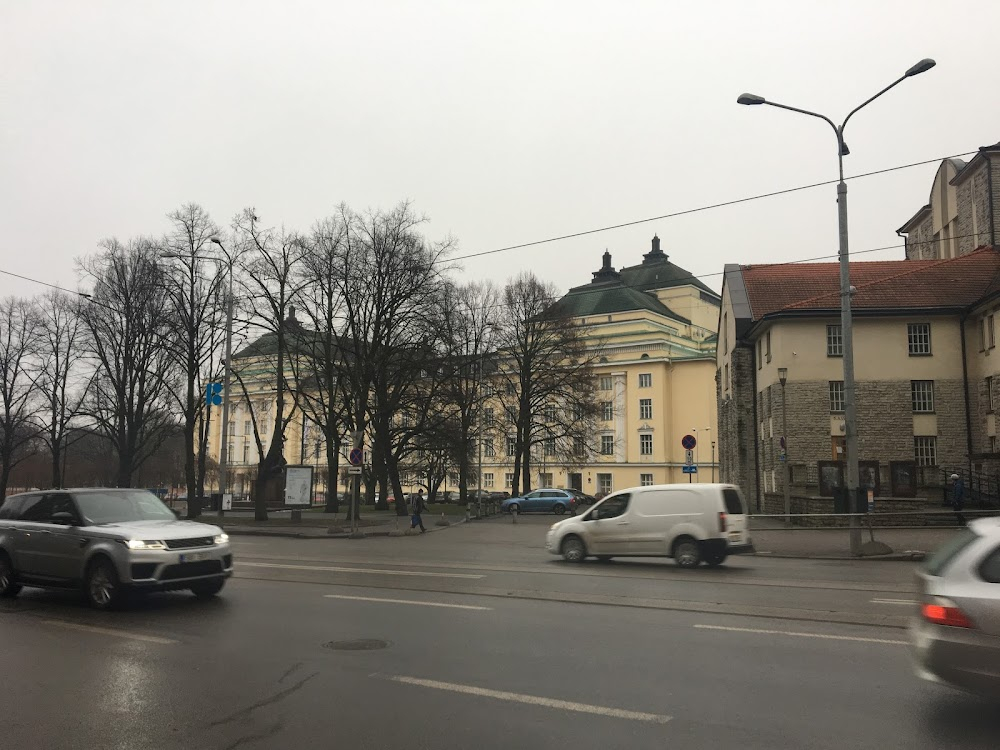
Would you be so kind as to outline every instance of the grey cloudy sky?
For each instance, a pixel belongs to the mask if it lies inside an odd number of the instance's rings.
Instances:
[[[187,201],[200,202],[221,225],[248,204],[268,223],[306,230],[342,200],[357,208],[389,206],[407,197],[430,218],[428,237],[456,236],[462,255],[652,216],[836,177],[835,140],[824,123],[771,108],[738,107],[734,99],[744,90],[839,118],[924,56],[937,59],[938,68],[904,83],[852,120],[847,132],[849,175],[969,151],[1000,140],[1000,71],[994,50],[1000,3],[923,0],[816,3],[809,0],[685,2],[444,2],[316,2],[225,0],[190,2],[0,2],[0,269],[74,287],[73,258],[92,251],[103,237],[163,233],[166,213]],[[607,247],[618,267],[638,262],[655,230],[674,261],[698,274],[718,273],[725,262],[770,262],[836,253],[836,212],[833,186],[462,262],[462,278],[502,280],[525,267],[563,288],[587,282]],[[851,239],[854,251],[900,243],[894,231],[927,200],[935,164],[850,183]],[[43,288],[0,275],[0,294],[34,294]],[[867,258],[902,257],[893,249]]]

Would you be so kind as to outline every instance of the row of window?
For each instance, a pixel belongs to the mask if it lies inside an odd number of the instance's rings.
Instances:
[[[653,420],[653,414],[652,399],[639,399],[639,418],[643,420]],[[612,421],[614,418],[614,404],[610,401],[605,401],[601,403],[602,421]]]
[[[638,377],[638,388],[648,388],[652,387],[652,373],[640,373]],[[599,380],[599,390],[604,391],[609,391],[613,390],[613,376],[602,376]]]
[[[615,435],[600,435],[600,454],[605,455],[615,455]],[[653,455],[653,434],[639,434],[640,455]],[[490,438],[484,438],[482,444],[484,457],[494,458],[496,454],[494,441]],[[544,456],[554,456],[556,452],[556,438],[547,438],[542,442]],[[574,437],[573,453],[579,457],[585,454],[585,446],[584,439],[580,437]],[[516,453],[516,438],[507,436],[506,441],[506,457],[514,457]]]
[[[911,385],[911,407],[913,413],[935,413],[934,380],[912,380]],[[844,412],[845,406],[844,381],[829,381],[829,392],[830,412],[835,413]]]
[[[907,343],[909,356],[927,356],[932,354],[931,343],[931,327],[929,323],[908,323],[907,328]],[[843,334],[841,324],[829,324],[826,328],[827,357],[843,357]]]

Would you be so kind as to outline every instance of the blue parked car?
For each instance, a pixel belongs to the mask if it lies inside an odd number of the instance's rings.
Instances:
[[[568,511],[574,514],[578,503],[577,496],[565,490],[555,489],[539,489],[518,497],[513,497],[506,500],[501,504],[501,511],[508,513],[519,512],[517,513],[535,512],[554,513],[560,516]]]

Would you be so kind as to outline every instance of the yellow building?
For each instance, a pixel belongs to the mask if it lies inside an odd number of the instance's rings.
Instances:
[[[715,446],[716,439],[715,358],[720,297],[688,272],[670,262],[655,236],[641,263],[616,271],[611,265],[611,253],[605,252],[603,265],[590,283],[572,288],[559,302],[560,311],[570,314],[583,328],[588,347],[598,356],[596,384],[602,412],[589,454],[595,456],[581,463],[548,460],[544,446],[532,455],[532,487],[574,487],[594,496],[633,486],[690,481],[711,481],[716,473]],[[483,463],[483,488],[511,490],[513,476],[511,436],[499,446],[488,444]],[[683,474],[687,458],[681,439],[690,434],[698,440],[691,459],[699,467],[696,475]]]

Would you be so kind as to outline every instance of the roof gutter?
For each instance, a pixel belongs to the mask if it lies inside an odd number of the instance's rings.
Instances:
[[[992,169],[992,164],[989,156],[986,156],[988,189],[987,193],[990,198],[989,202],[990,210],[990,229],[991,247],[996,248],[996,220],[994,207],[996,202],[993,198],[994,194],[993,188]]]

